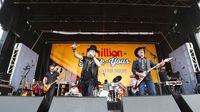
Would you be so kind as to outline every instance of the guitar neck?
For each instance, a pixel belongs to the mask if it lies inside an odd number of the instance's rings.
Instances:
[[[148,70],[147,73],[160,66],[161,64],[161,62],[157,64],[153,67]],[[168,62],[174,58],[172,57],[171,58],[167,58],[162,62]]]
[[[62,78],[58,79],[51,83],[51,85],[52,85],[58,81],[61,81],[59,80],[63,79],[63,76]]]
[[[147,73],[148,73],[154,69],[160,66],[160,63],[157,64],[153,67],[148,70],[147,69]]]
[[[49,85],[52,85],[58,81],[56,80]]]

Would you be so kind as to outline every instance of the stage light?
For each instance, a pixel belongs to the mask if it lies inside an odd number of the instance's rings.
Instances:
[[[197,2],[199,9],[200,7],[200,1]]]
[[[3,5],[4,0],[0,0],[0,10]]]

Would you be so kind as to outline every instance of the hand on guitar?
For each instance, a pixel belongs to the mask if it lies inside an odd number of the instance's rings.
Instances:
[[[53,82],[48,84],[44,84],[42,89],[44,94],[45,93],[46,93],[50,88],[53,84],[57,82],[57,80]]]
[[[133,78],[135,78],[135,76],[136,75],[132,74],[128,77]]]
[[[146,72],[141,72],[143,73],[138,73],[139,77],[142,78],[146,77]]]
[[[165,60],[164,62],[163,58],[160,64],[160,68],[161,67],[165,65]]]
[[[51,85],[52,84],[47,84],[43,85],[44,87],[49,89]]]
[[[50,89],[50,88],[53,84],[59,81],[65,77],[61,77],[63,78],[59,78],[53,82],[48,84],[44,84],[42,89],[44,94],[45,93]]]

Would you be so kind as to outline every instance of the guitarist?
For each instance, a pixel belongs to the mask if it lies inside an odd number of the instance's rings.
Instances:
[[[43,86],[48,86],[48,84],[50,84],[59,79],[59,73],[55,71],[55,66],[54,65],[50,65],[49,68],[49,70],[45,75],[43,79]],[[45,99],[47,104],[50,106],[52,100],[55,93],[55,89],[56,83],[52,84],[51,86],[45,95]],[[47,109],[48,111],[48,106]]]
[[[140,47],[136,48],[134,53],[137,58],[136,61],[135,59],[132,65],[132,71],[134,75],[135,73],[136,78],[139,77],[143,77],[141,78],[145,77],[145,73],[143,73],[152,67],[156,65],[151,61],[152,60],[146,58],[145,55],[145,47]],[[145,91],[148,90],[149,94],[152,95],[156,95],[155,85],[154,84],[150,73],[148,73],[146,77],[141,83],[139,86],[139,93],[142,97],[143,96],[145,95]],[[164,65],[164,63],[161,64]]]

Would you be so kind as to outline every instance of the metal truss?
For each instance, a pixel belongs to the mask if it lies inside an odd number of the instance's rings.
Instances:
[[[189,54],[190,59],[192,63],[192,65],[194,72],[199,72],[200,70],[198,62],[196,56],[192,43],[186,43],[188,52]]]
[[[139,5],[144,6],[161,7],[183,7],[188,8],[186,7],[191,7],[192,4],[193,6],[194,0],[67,0],[69,1],[63,0],[13,0],[14,2],[14,4],[83,4],[87,5],[94,4],[99,4],[122,5]]]
[[[16,44],[13,51],[12,56],[10,61],[9,66],[7,70],[7,74],[12,74],[13,71],[16,64],[16,63],[18,56],[21,46],[20,44]]]
[[[30,23],[39,22],[47,22],[64,23],[97,23],[111,23],[115,24],[120,23],[137,24],[154,24],[167,25],[171,25],[176,24],[165,18],[142,17],[138,17],[122,16],[98,16],[92,15],[88,16],[84,15],[86,16],[80,15],[82,16],[77,15],[69,16],[59,16],[57,15],[56,17],[48,16],[32,16],[30,20],[29,21]]]

